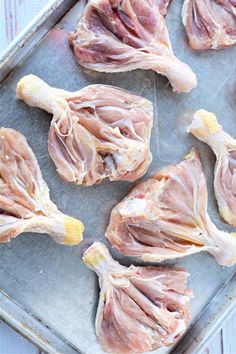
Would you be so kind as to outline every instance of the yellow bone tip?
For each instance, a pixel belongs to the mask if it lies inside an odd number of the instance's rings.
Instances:
[[[64,220],[64,224],[66,231],[66,235],[64,240],[64,244],[69,245],[75,245],[80,243],[83,239],[83,235],[84,227],[83,223],[79,220],[69,216],[65,216]]]
[[[24,99],[25,96],[33,95],[35,93],[39,90],[40,86],[40,80],[37,76],[30,74],[21,78],[17,85],[16,92],[16,94],[17,98]]]
[[[108,252],[107,248],[103,244],[99,242],[96,242],[86,250],[83,256],[83,260],[85,264],[89,266],[94,268],[103,261],[105,260]]]
[[[199,110],[195,113],[198,115],[202,118],[207,127],[210,134],[214,134],[218,132],[222,129],[222,126],[218,123],[217,118],[215,114],[216,113],[205,111],[207,110],[202,109],[200,110]]]

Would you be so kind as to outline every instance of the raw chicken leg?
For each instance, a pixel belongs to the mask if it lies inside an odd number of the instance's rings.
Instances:
[[[197,152],[192,150],[185,160],[177,165],[165,168],[155,175],[153,179],[149,179],[139,184],[130,192],[126,198],[113,209],[106,235],[113,246],[126,255],[140,257],[145,261],[160,261],[184,256],[203,251],[207,251],[215,257],[219,264],[229,266],[236,263],[236,238],[232,235],[218,230],[207,215],[207,194],[206,183],[200,160]]]
[[[185,0],[182,13],[182,18],[189,40],[190,46],[194,49],[198,50],[213,49],[218,49],[234,45],[236,44],[236,0]]]
[[[206,143],[211,147],[215,154],[217,159],[215,167],[215,171],[214,186],[216,198],[218,203],[219,211],[222,217],[226,221],[232,226],[236,227],[236,140],[232,138],[229,134],[223,131],[222,127],[218,122],[215,114],[204,110],[199,110],[194,115],[192,123],[188,129],[192,134],[200,140]]]
[[[192,292],[186,288],[187,277],[188,275],[185,270],[151,267],[136,267],[132,265],[128,268],[119,264],[117,261],[113,260],[104,244],[97,242],[86,250],[83,257],[84,263],[97,273],[101,290],[100,295],[96,318],[96,332],[100,343],[104,351],[111,353],[124,353],[129,354],[147,352],[161,347],[170,345],[176,342],[185,331],[189,321],[189,303]]]
[[[104,72],[117,72],[130,71],[136,69],[151,69],[167,77],[173,87],[174,91],[181,92],[188,92],[197,86],[197,80],[195,75],[189,66],[177,59],[173,53],[164,17],[167,11],[168,1],[164,0],[89,0],[84,12],[83,17],[78,22],[75,33],[69,33],[69,41],[73,48],[78,61],[84,67],[92,70]]]
[[[99,182],[108,177],[111,181],[120,180],[136,180],[145,173],[151,161],[152,157],[150,150],[150,137],[153,120],[153,108],[151,102],[146,99],[115,87],[102,85],[92,85],[74,93],[52,88],[36,76],[29,75],[22,78],[17,86],[17,96],[25,101],[28,105],[41,108],[52,114],[53,117],[49,133],[48,144],[49,152],[61,177],[67,181],[88,186]]]
[[[62,244],[72,245],[77,244],[82,240],[83,224],[78,220],[61,213],[50,199],[48,187],[43,179],[35,156],[23,135],[12,129],[1,128],[0,131],[0,243],[4,243],[15,237],[23,232],[28,232],[47,233],[54,238],[55,241]]]

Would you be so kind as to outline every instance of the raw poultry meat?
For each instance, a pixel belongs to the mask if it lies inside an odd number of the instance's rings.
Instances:
[[[112,258],[104,244],[96,242],[85,251],[83,258],[85,264],[98,274],[101,291],[96,318],[96,332],[100,343],[104,351],[111,353],[124,353],[129,354],[147,352],[165,346],[171,345],[177,341],[187,328],[189,320],[189,302],[192,294],[191,290],[186,288],[187,277],[188,275],[184,269],[174,269],[151,267],[136,267],[132,265],[128,268],[120,264]]]
[[[158,8],[159,12],[164,16],[166,16],[168,9],[168,8],[170,4],[171,0],[155,0],[155,4]],[[141,5],[143,5],[142,3]],[[149,3],[150,5],[150,2]]]
[[[188,92],[195,88],[197,84],[196,76],[188,65],[177,59],[173,53],[165,21],[164,15],[166,14],[169,1],[163,0],[145,0],[141,1],[131,0],[89,0],[82,17],[78,22],[75,33],[69,33],[69,41],[74,50],[76,56],[79,63],[86,68],[97,71],[104,72],[117,72],[130,71],[136,69],[151,69],[158,73],[167,77],[173,87],[174,91],[181,92]]]
[[[153,108],[151,102],[144,98],[115,87],[102,85],[92,85],[74,93],[53,88],[48,85],[36,76],[29,75],[22,78],[17,86],[17,96],[25,101],[28,105],[41,108],[54,115],[49,132],[48,145],[49,152],[61,177],[66,181],[87,186],[100,182],[107,177],[112,181],[119,180],[136,180],[145,173],[151,161],[152,157],[150,150],[150,138],[153,121]]]
[[[106,235],[113,246],[126,255],[140,257],[144,261],[160,261],[184,256],[203,251],[207,251],[215,257],[219,264],[229,266],[236,263],[236,237],[232,235],[217,229],[210,219],[207,212],[207,191],[205,178],[198,153],[193,149],[181,163],[163,169],[152,178],[139,184],[130,192],[126,198],[113,209]]]
[[[185,27],[191,48],[198,50],[213,49],[218,49],[234,45],[236,44],[236,0],[185,0],[183,7],[182,16],[183,23]]]
[[[29,232],[46,233],[53,237],[56,242],[63,244],[72,245],[77,244],[82,240],[83,224],[78,220],[64,214],[59,211],[54,203],[50,199],[48,188],[43,178],[35,156],[23,135],[12,129],[1,128],[0,131],[0,243],[4,243],[15,237],[23,232]]]
[[[195,137],[209,145],[216,155],[216,159],[214,183],[215,195],[218,203],[219,211],[223,219],[236,228],[236,140],[232,138],[229,134],[223,131],[222,127],[218,122],[215,114],[204,110],[199,110],[194,115],[193,120],[188,129]]]

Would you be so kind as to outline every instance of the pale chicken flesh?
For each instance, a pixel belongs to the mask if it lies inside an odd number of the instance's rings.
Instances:
[[[168,346],[173,344],[177,341],[187,328],[189,320],[189,302],[192,294],[191,290],[186,288],[187,277],[188,275],[184,269],[172,269],[157,267],[136,267],[132,265],[128,267],[121,265],[113,259],[104,244],[96,242],[85,251],[83,258],[85,264],[98,274],[101,289],[96,318],[96,333],[103,350],[110,353],[124,353],[128,354],[148,352],[163,346]]]
[[[155,3],[158,8],[159,12],[164,16],[166,16],[171,0],[155,0]],[[137,6],[136,3],[135,5]],[[149,3],[150,5],[150,2]]]
[[[185,0],[183,7],[182,16],[183,23],[185,27],[189,41],[191,47],[196,50],[215,49],[219,49],[235,45],[236,43],[236,0]]]
[[[217,200],[219,211],[223,219],[236,228],[236,140],[232,138],[229,134],[223,131],[222,127],[218,122],[215,114],[204,110],[199,110],[194,115],[193,120],[188,129],[195,137],[207,144],[211,147],[216,157],[214,180],[214,185],[215,195]]]
[[[69,41],[74,50],[76,56],[79,63],[86,68],[97,71],[108,73],[130,71],[136,69],[151,69],[158,73],[167,77],[174,90],[178,92],[188,92],[197,86],[196,76],[188,65],[180,61],[173,53],[166,25],[165,18],[169,1],[163,0],[90,0],[85,9],[82,17],[77,24],[75,32],[69,34]]]
[[[0,131],[0,243],[4,243],[24,232],[48,233],[58,243],[70,245],[78,244],[82,239],[83,225],[80,221],[64,214],[58,210],[56,205],[50,200],[49,191],[47,185],[43,179],[38,163],[35,156],[23,135],[13,129],[1,128]]]
[[[74,93],[50,87],[50,86],[36,76],[28,75],[21,79],[17,87],[17,96],[31,106],[42,108],[53,115],[48,140],[48,148],[57,170],[61,177],[66,181],[88,186],[98,183],[108,177],[111,181],[122,180],[133,181],[144,175],[151,161],[152,157],[150,150],[150,138],[153,121],[153,107],[151,102],[144,98],[115,87],[102,85],[92,85]]]
[[[214,256],[220,265],[233,265],[236,261],[236,237],[232,235],[217,229],[210,219],[207,212],[207,193],[206,182],[199,156],[193,149],[190,154],[186,156],[184,161],[174,166],[168,167],[162,170],[153,177],[137,185],[122,202],[115,206],[112,211],[106,235],[112,245],[125,255],[140,257],[144,261],[159,261],[181,257],[203,251],[207,251]]]

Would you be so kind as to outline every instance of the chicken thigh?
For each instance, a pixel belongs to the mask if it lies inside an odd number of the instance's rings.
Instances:
[[[77,244],[82,240],[83,224],[78,220],[64,214],[59,211],[54,203],[50,199],[48,187],[43,179],[35,156],[23,135],[12,129],[1,128],[0,131],[0,243],[4,243],[15,237],[23,232],[29,232],[46,233],[53,237],[55,241],[62,244],[71,245]]]
[[[183,23],[185,27],[189,41],[191,47],[196,50],[215,49],[220,49],[226,47],[236,45],[236,0],[185,0],[183,7],[182,16]]]
[[[126,255],[140,257],[144,261],[159,261],[181,257],[203,251],[207,251],[214,256],[220,265],[233,265],[236,261],[236,237],[217,229],[210,219],[207,210],[207,191],[205,178],[198,153],[193,149],[184,161],[176,165],[165,168],[158,173],[154,177],[139,184],[129,193],[127,197],[112,210],[109,226],[106,232],[106,236],[114,247]]]
[[[153,108],[151,102],[144,98],[115,87],[102,85],[92,85],[74,93],[50,87],[43,81],[34,75],[29,75],[22,78],[17,86],[17,96],[31,106],[42,108],[53,115],[48,140],[48,147],[50,155],[53,160],[59,174],[66,181],[88,186],[98,183],[108,177],[111,181],[120,180],[126,180],[133,181],[144,175],[151,161],[150,142],[151,129],[153,124]]]
[[[193,120],[188,129],[195,137],[209,145],[216,156],[216,160],[214,182],[215,195],[217,200],[219,211],[223,219],[231,225],[236,227],[236,140],[232,138],[229,134],[223,131],[222,127],[218,122],[215,114],[204,110],[199,110],[194,115]]]
[[[175,92],[188,92],[195,88],[197,84],[196,76],[188,65],[180,61],[173,53],[164,17],[167,11],[169,1],[163,0],[144,0],[140,1],[132,0],[89,0],[82,17],[77,24],[75,33],[69,33],[69,41],[74,50],[76,56],[79,63],[86,68],[97,71],[108,73],[130,71],[136,69],[150,69],[167,77]]]
[[[100,291],[100,296],[96,318],[96,332],[100,343],[104,351],[111,353],[123,353],[128,354],[148,352],[161,347],[171,345],[177,341],[187,328],[189,320],[189,302],[192,294],[191,290],[186,288],[187,276],[186,270],[151,267],[136,267],[132,265],[128,268],[121,265],[112,258],[104,244],[96,242],[85,251],[83,258],[86,265],[96,272],[99,277]]]

